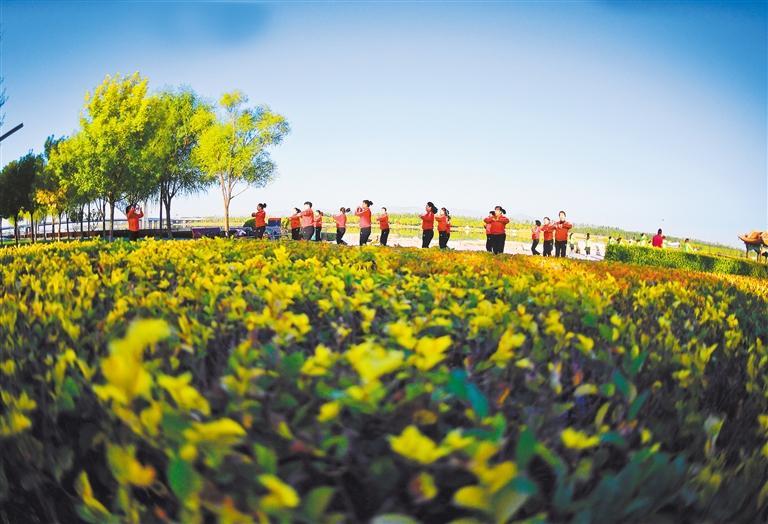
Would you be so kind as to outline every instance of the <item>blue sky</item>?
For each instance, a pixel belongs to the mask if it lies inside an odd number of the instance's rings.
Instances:
[[[266,103],[289,119],[293,132],[273,153],[281,176],[267,188],[249,191],[233,201],[233,214],[246,214],[261,200],[277,213],[311,198],[321,210],[356,204],[365,197],[391,208],[420,208],[427,199],[456,211],[481,213],[501,202],[512,215],[539,217],[567,209],[572,220],[649,231],[662,227],[671,234],[734,243],[737,233],[768,226],[766,2],[546,2],[430,3],[68,2],[1,1],[0,69],[8,97],[4,130],[23,120],[25,128],[1,144],[0,163],[4,164],[32,149],[40,150],[47,134],[69,134],[75,129],[84,94],[110,73],[142,72],[153,89],[186,84],[211,101],[234,87],[243,90],[254,103]],[[221,195],[215,190],[174,203],[178,216],[222,214]]]

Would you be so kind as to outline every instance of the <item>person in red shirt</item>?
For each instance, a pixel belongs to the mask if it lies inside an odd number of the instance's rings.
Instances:
[[[495,254],[502,254],[504,250],[506,238],[505,227],[509,223],[509,219],[505,216],[506,212],[501,206],[496,206],[493,215],[486,218],[485,223],[490,225],[490,231],[492,252]]]
[[[656,235],[652,237],[652,247],[661,248],[663,248],[663,244],[665,237],[662,233],[662,229],[658,229],[658,231]]]
[[[381,246],[387,246],[387,243],[390,230],[388,213],[386,207],[381,207],[382,212],[377,218],[381,231],[379,241]]]
[[[450,237],[450,215],[448,210],[443,206],[435,218],[438,224],[438,233],[439,249],[446,249],[448,241]]]
[[[568,242],[568,237],[569,231],[572,227],[572,224],[566,221],[566,213],[563,211],[559,211],[559,221],[554,224],[555,230],[555,257],[566,257],[566,249]]]
[[[541,232],[543,236],[543,256],[548,257],[552,255],[553,245],[553,238],[555,226],[551,224],[549,217],[543,217],[543,224],[541,227]]]
[[[126,209],[126,216],[128,225],[129,233],[129,237],[131,241],[135,241],[138,239],[139,225],[139,221],[144,215],[142,209],[137,205],[129,205]]]
[[[257,203],[257,211],[251,215],[254,219],[255,239],[262,239],[266,228],[266,214],[265,210],[267,206],[266,203]]]
[[[292,240],[301,240],[301,219],[300,221],[301,210],[298,208],[294,208],[294,214],[289,217],[289,225],[291,232],[291,236]]]
[[[531,229],[532,233],[532,240],[531,249],[532,255],[541,255],[536,249],[537,245],[539,244],[539,240],[541,231],[541,220],[535,220],[535,222]]]
[[[315,234],[314,239],[316,241],[321,241],[322,223],[323,218],[324,214],[321,210],[317,210],[314,219]]]
[[[419,216],[422,220],[422,248],[428,248],[434,236],[434,219],[438,209],[432,202],[427,202],[425,209],[425,213]]]
[[[341,206],[339,214],[333,216],[337,228],[336,235],[336,243],[340,245],[348,245],[344,240],[343,242],[343,237],[346,231],[346,225],[347,217],[346,213],[352,211],[348,208],[342,207]]]
[[[314,212],[312,208],[312,202],[308,201],[304,203],[304,210],[299,213],[301,228],[301,235],[303,240],[308,241],[313,238],[315,231],[315,221]]]
[[[491,224],[488,220],[484,220],[485,229],[486,233],[486,252],[493,252],[493,247],[491,233]],[[490,210],[488,218],[492,218],[495,214],[495,210]]]
[[[371,233],[371,212],[370,208],[373,204],[373,202],[367,199],[362,201],[362,204],[357,208],[355,214],[360,218],[360,228],[359,245],[364,246],[369,240]]]

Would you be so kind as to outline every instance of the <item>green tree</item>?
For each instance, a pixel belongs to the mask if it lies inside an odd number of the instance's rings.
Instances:
[[[154,133],[150,146],[147,150],[149,157],[147,161],[153,165],[156,178],[154,184],[161,207],[161,218],[164,207],[167,224],[168,234],[171,235],[171,206],[173,198],[181,194],[191,194],[205,187],[205,179],[200,168],[192,159],[192,152],[197,145],[202,134],[212,122],[214,118],[211,108],[200,100],[194,92],[188,89],[175,91],[164,91],[152,99],[152,113]]]
[[[284,117],[272,111],[266,106],[251,108],[244,107],[248,100],[242,92],[235,91],[223,95],[220,100],[222,116],[211,123],[201,135],[198,146],[194,152],[194,158],[206,174],[209,185],[218,184],[222,194],[225,220],[225,229],[229,232],[229,209],[231,201],[249,187],[262,187],[272,180],[275,174],[275,165],[271,160],[267,149],[280,143],[282,139],[290,130],[287,122]]]
[[[16,243],[19,243],[19,231],[18,226],[20,217],[26,212],[33,213],[36,206],[33,196],[38,178],[41,174],[43,169],[43,158],[30,152],[22,158],[12,161],[5,166],[0,173],[0,216],[13,217]]]
[[[147,80],[136,73],[127,77],[117,75],[113,77],[107,76],[104,81],[86,96],[86,102],[81,118],[81,140],[77,152],[84,156],[82,160],[86,167],[85,187],[88,191],[101,196],[109,207],[109,238],[113,238],[114,226],[114,212],[116,204],[123,201],[134,203],[147,198],[153,191],[151,180],[151,167],[146,161],[145,149],[151,141],[153,132],[150,115],[150,99],[147,95]]]
[[[74,208],[79,192],[75,177],[77,173],[77,158],[75,154],[76,139],[63,137],[57,138],[51,136],[46,139],[44,150],[45,165],[38,185],[35,192],[35,199],[40,206],[52,215],[52,234],[53,232],[53,224],[58,218],[58,231],[57,238],[61,238],[61,216]]]

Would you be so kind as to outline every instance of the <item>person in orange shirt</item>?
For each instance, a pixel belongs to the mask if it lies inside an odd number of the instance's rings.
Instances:
[[[265,210],[267,206],[266,203],[257,203],[257,211],[251,215],[254,219],[255,239],[262,239],[266,228],[266,214]]]
[[[491,225],[488,220],[484,220],[485,225],[486,237],[486,252],[493,252],[493,247],[491,233]],[[490,210],[488,218],[492,218],[496,212],[494,210]]]
[[[438,233],[439,249],[446,249],[448,241],[450,237],[450,215],[448,210],[443,206],[435,218],[438,224]]]
[[[360,228],[359,245],[363,246],[368,243],[371,233],[371,212],[370,208],[373,204],[373,202],[369,200],[363,200],[361,205],[357,207],[355,214],[360,218]]]
[[[559,211],[559,221],[554,224],[555,230],[555,257],[566,257],[566,249],[568,242],[568,237],[569,231],[572,227],[572,224],[566,221],[566,213],[563,211]]]
[[[129,233],[129,239],[132,241],[136,241],[138,239],[139,227],[139,221],[144,215],[142,209],[137,205],[129,205],[126,209],[126,216],[128,225]]]
[[[333,216],[337,228],[336,235],[336,243],[340,245],[347,245],[347,243],[343,240],[346,230],[347,213],[351,211],[350,208],[341,207],[339,214]]]
[[[308,241],[313,238],[315,230],[315,221],[314,212],[312,208],[312,202],[308,201],[304,203],[304,210],[299,213],[301,228],[301,235],[303,240]]]
[[[502,254],[504,250],[506,238],[505,227],[509,223],[509,219],[505,215],[506,211],[500,206],[496,206],[494,210],[494,214],[485,219],[486,224],[490,224],[490,231],[492,250],[493,254]]]
[[[422,220],[422,248],[428,248],[434,236],[434,219],[435,215],[438,211],[437,207],[431,202],[427,202],[425,209],[425,213],[419,216]]]
[[[321,239],[322,225],[322,221],[324,214],[321,210],[317,210],[314,219],[314,225],[315,233],[314,240],[319,242]]]
[[[387,242],[390,230],[388,213],[386,207],[382,207],[382,212],[377,218],[381,231],[379,241],[381,246],[387,246]]]
[[[543,217],[543,224],[541,227],[541,232],[543,236],[543,256],[547,257],[551,256],[553,247],[553,233],[555,229],[554,225],[550,224],[550,217]]]
[[[292,240],[301,240],[301,223],[300,218],[301,210],[298,208],[294,208],[294,214],[289,217],[289,225],[291,232],[291,236]]]
[[[535,220],[535,222],[531,229],[532,233],[532,240],[531,249],[532,255],[541,255],[536,249],[537,245],[538,245],[541,231],[541,220]]]

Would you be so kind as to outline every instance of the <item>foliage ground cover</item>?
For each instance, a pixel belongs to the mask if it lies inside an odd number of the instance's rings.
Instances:
[[[641,246],[609,245],[606,250],[606,260],[610,260],[628,263],[715,273],[739,275],[768,278],[768,266],[741,258],[741,259],[725,256],[708,255],[696,253],[687,253],[681,250],[661,249]]]
[[[25,246],[0,252],[0,520],[34,522],[364,522],[650,522],[764,522],[768,497],[768,286],[763,279],[702,274],[619,264],[399,249],[351,248],[303,243],[238,242],[219,239],[190,242],[90,242]]]

